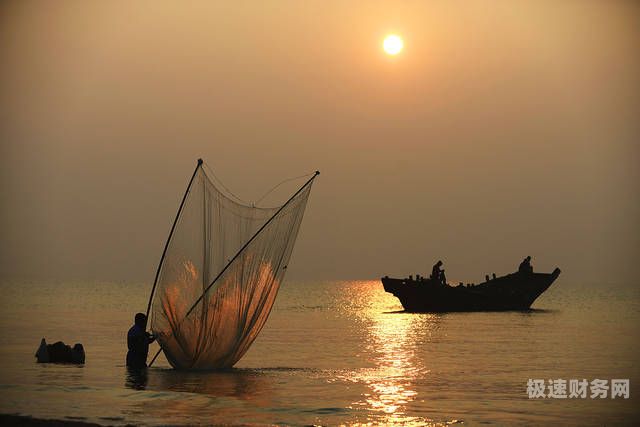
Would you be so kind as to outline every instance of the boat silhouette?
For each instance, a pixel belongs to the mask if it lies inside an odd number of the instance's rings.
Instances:
[[[400,279],[386,276],[381,278],[385,291],[391,293],[398,298],[407,312],[446,312],[528,310],[534,301],[557,279],[561,271],[557,268],[551,273],[537,273],[521,271],[488,280],[476,285],[465,285],[452,286],[433,279],[420,277]]]

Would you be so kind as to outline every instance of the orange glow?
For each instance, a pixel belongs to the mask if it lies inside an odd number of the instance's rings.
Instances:
[[[383,44],[383,48],[386,53],[390,55],[396,55],[400,53],[404,47],[404,43],[401,37],[394,34],[392,34],[387,36],[384,40]]]

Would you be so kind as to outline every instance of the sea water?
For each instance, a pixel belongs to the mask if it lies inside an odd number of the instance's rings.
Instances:
[[[485,424],[639,425],[640,381],[639,346],[640,294],[637,286],[583,286],[563,280],[563,276],[525,312],[422,314],[403,313],[399,300],[383,291],[380,281],[284,282],[266,327],[236,368],[220,372],[184,372],[172,370],[162,355],[146,375],[130,375],[125,368],[126,334],[136,312],[145,310],[150,285],[123,283],[3,283],[0,304],[0,412],[59,419],[76,419],[107,424],[164,424],[412,425]],[[529,398],[527,380],[598,379],[629,379],[629,397],[591,398],[590,389],[585,398]],[[86,353],[85,366],[36,364],[34,354],[43,336],[51,343],[60,339],[68,344],[83,343]]]

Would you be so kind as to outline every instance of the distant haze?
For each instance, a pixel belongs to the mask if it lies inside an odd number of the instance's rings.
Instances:
[[[253,201],[282,179],[320,170],[292,258],[289,279],[373,278],[383,275],[428,274],[433,263],[442,258],[449,279],[479,282],[488,273],[504,274],[514,270],[523,257],[531,254],[536,270],[564,269],[560,281],[603,284],[611,282],[636,283],[640,251],[640,3],[630,1],[404,2],[247,1],[213,2],[161,2],[3,1],[0,5],[0,236],[0,280],[99,280],[150,281],[182,194],[198,157],[202,157],[231,191]],[[406,48],[396,57],[385,56],[380,43],[389,32],[402,35]],[[299,183],[289,183],[279,200],[295,190]]]

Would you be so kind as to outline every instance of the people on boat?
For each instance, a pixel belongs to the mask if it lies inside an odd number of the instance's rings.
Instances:
[[[533,272],[533,268],[531,265],[531,256],[527,256],[521,263],[518,271],[521,273],[531,273]]]
[[[490,278],[488,274],[486,274],[485,277],[485,281],[488,282],[490,281]]]
[[[492,279],[495,280],[496,279],[496,275],[494,272],[492,275]]]
[[[439,268],[443,265],[443,263],[440,259],[433,267],[432,269],[432,273],[430,277],[430,279],[440,283],[442,284],[446,284],[446,278],[444,270],[444,269]]]
[[[145,314],[141,313],[136,313],[134,320],[134,324],[129,330],[127,336],[127,342],[128,350],[126,360],[127,367],[134,368],[145,368],[148,354],[149,346],[155,339],[150,333],[146,331],[147,318]]]

